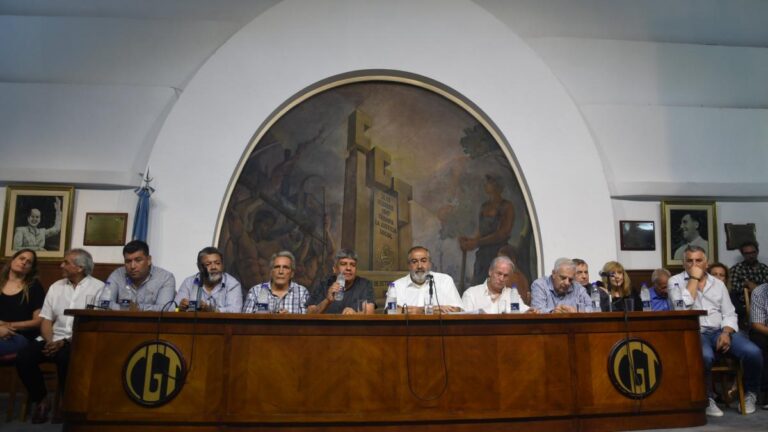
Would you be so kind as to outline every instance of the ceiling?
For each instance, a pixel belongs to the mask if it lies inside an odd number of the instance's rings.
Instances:
[[[192,77],[208,58],[242,27],[280,1],[276,0],[17,0],[0,0],[0,107],[0,129],[6,130],[0,146],[16,165],[25,163],[30,148],[49,152],[51,133],[63,145],[87,142],[94,146],[119,136],[125,150],[115,158],[140,172],[147,160],[158,131]],[[726,110],[724,130],[752,122],[763,123],[768,102],[768,0],[474,0],[521,37],[554,72],[581,111],[605,160],[620,157],[626,135],[641,133],[655,113],[665,113],[666,118],[683,118],[711,109]],[[613,196],[633,196],[632,189],[621,189],[622,181],[633,180],[631,171],[620,178],[607,167]],[[92,184],[131,185],[135,178],[120,178],[93,169]],[[21,174],[11,166],[3,166],[5,182]],[[95,119],[109,126],[101,130],[84,127]],[[679,136],[664,138],[683,141],[697,139],[681,131]],[[62,161],[78,165],[78,155],[62,155]],[[39,122],[49,125],[49,135],[41,135]],[[752,146],[765,142],[759,135]],[[51,102],[52,94],[65,102]],[[26,150],[14,150],[22,142]]]

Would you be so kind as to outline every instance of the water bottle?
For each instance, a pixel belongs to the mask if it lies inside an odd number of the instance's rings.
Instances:
[[[386,298],[386,304],[385,309],[387,314],[397,314],[397,298],[396,293],[395,286],[394,282],[390,282],[387,289]]]
[[[119,295],[119,305],[121,311],[126,311],[135,310],[137,302],[137,296],[134,290],[127,286],[120,290]]]
[[[253,289],[249,290],[249,291],[241,312],[246,313],[251,313],[255,312],[255,308],[256,302],[255,293]]]
[[[261,287],[258,291],[255,307],[255,312],[260,313],[265,313],[269,312],[269,304],[270,306],[269,297],[269,283],[263,283]]]
[[[100,309],[109,310],[112,302],[112,291],[111,282],[107,281],[101,291],[98,301],[98,306]]]
[[[591,299],[591,303],[592,311],[595,312],[601,312],[600,297],[599,289],[596,283],[592,283],[592,289],[590,297]]]
[[[646,312],[652,311],[649,289],[644,282],[641,287],[640,294],[640,299],[641,297],[643,311]]]
[[[336,292],[334,297],[336,301],[340,301],[344,299],[345,279],[343,273],[339,273],[336,279],[336,281],[339,285],[340,286],[340,290]]]
[[[518,291],[517,286],[513,283],[510,293],[510,313],[516,314],[520,312],[521,308],[520,307],[521,298]]]
[[[675,283],[669,290],[669,296],[672,301],[673,310],[685,310],[684,303],[682,297],[682,293],[679,284]]]

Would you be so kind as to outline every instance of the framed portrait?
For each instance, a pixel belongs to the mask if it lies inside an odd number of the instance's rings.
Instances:
[[[726,236],[726,244],[727,250],[732,250],[739,249],[742,244],[748,241],[755,242],[756,240],[756,225],[753,223],[740,224],[726,223],[724,225]]]
[[[15,251],[26,248],[35,250],[39,259],[44,260],[61,260],[70,244],[74,193],[74,186],[45,186],[11,185],[7,187],[2,238],[2,249],[4,258],[12,256]]]
[[[710,263],[717,261],[716,212],[716,206],[714,202],[678,202],[662,201],[661,205],[662,217],[662,258],[664,267],[682,267],[685,249],[690,245],[700,246],[705,250]]]
[[[620,242],[621,250],[640,251],[652,251],[656,249],[655,238],[655,223],[652,221],[631,221],[623,220],[619,222],[620,228]]]

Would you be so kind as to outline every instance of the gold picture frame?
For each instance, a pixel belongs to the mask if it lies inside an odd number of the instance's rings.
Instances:
[[[708,261],[712,263],[717,261],[717,226],[716,203],[712,201],[661,201],[662,239],[662,267],[669,267],[678,268],[683,266],[683,251],[689,245],[695,245],[700,246],[706,250]]]
[[[57,260],[62,259],[70,244],[73,210],[74,186],[8,185],[6,192],[6,198],[1,246],[4,259],[10,257],[19,249],[28,248],[36,251],[39,260]]]

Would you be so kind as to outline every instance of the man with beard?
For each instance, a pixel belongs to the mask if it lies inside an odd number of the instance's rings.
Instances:
[[[708,241],[701,236],[700,233],[701,222],[691,213],[686,213],[682,218],[680,223],[679,230],[681,233],[683,241],[681,245],[677,248],[674,254],[674,260],[683,260],[685,251],[688,246],[696,246],[700,247],[709,253]]]
[[[394,281],[398,307],[407,306],[407,313],[425,313],[425,305],[432,305],[435,311],[446,312],[456,312],[462,309],[463,303],[452,278],[447,274],[431,272],[432,265],[429,250],[422,246],[413,246],[408,253],[409,275]]]
[[[197,254],[197,265],[199,272],[185,279],[181,285],[175,299],[180,311],[187,311],[190,307],[190,301],[198,310],[205,311],[236,313],[240,312],[242,307],[242,293],[241,284],[231,275],[223,271],[223,255],[216,247],[206,247]]]
[[[123,249],[124,267],[117,268],[110,275],[106,283],[112,289],[112,304],[121,304],[135,302],[139,310],[154,311],[167,310],[173,302],[175,291],[175,278],[169,271],[153,265],[148,244],[140,240],[135,240],[126,244]]]
[[[28,225],[15,228],[13,240],[13,250],[17,250],[26,248],[37,251],[45,251],[46,238],[59,234],[62,220],[61,199],[57,197],[54,202],[55,218],[54,225],[49,228],[43,228],[39,227],[42,215],[40,210],[36,208],[31,209],[27,221]]]

